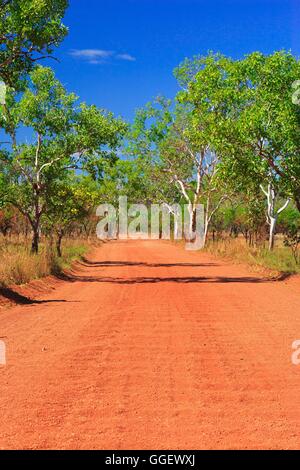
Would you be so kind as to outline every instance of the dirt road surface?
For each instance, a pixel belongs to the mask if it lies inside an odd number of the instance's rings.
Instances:
[[[69,280],[58,282],[56,288],[36,301],[0,311],[0,337],[7,345],[7,366],[0,366],[0,449],[239,449],[254,448],[265,449],[300,448],[300,367],[291,363],[291,343],[300,337],[300,283],[274,282],[252,273],[246,268],[218,260],[206,254],[185,251],[182,247],[159,241],[119,241],[106,244],[76,270]]]

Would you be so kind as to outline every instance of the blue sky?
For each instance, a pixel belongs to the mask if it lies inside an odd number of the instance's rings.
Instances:
[[[177,90],[177,84],[173,76],[173,69],[185,58],[211,50],[220,52],[238,58],[255,50],[270,53],[281,48],[290,49],[296,55],[300,55],[300,0],[85,0],[70,0],[70,5],[64,21],[69,28],[69,34],[56,53],[60,63],[51,62],[57,73],[59,79],[67,86],[68,90],[76,92],[83,100],[111,110],[115,113],[131,120],[135,110],[160,93],[172,98]]]

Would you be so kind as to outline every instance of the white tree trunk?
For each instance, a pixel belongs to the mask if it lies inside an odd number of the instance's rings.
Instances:
[[[287,199],[285,203],[281,208],[276,211],[276,205],[277,195],[273,186],[270,182],[266,191],[261,184],[262,191],[266,195],[267,199],[268,208],[267,213],[267,221],[270,227],[269,232],[269,251],[272,251],[274,249],[275,239],[276,227],[277,221],[279,214],[285,210],[289,204],[290,198]]]
[[[193,238],[193,228],[194,214],[193,205],[191,204],[190,203],[188,208],[189,216],[189,221],[188,236],[190,242]]]
[[[275,237],[275,232],[277,220],[277,217],[270,217],[270,221],[269,240],[269,251],[272,251],[274,247]]]

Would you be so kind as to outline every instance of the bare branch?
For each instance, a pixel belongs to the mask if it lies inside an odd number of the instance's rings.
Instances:
[[[290,198],[288,198],[283,206],[277,211],[277,215],[278,215],[285,210],[288,206],[290,202]]]

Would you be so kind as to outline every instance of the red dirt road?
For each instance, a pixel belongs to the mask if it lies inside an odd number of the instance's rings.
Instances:
[[[291,364],[292,342],[300,337],[300,284],[296,282],[270,282],[240,266],[232,265],[200,253],[190,252],[166,242],[131,241],[109,243],[98,249],[92,259],[76,270],[72,279],[62,282],[37,302],[0,311],[0,336],[7,344],[7,366],[0,366],[1,408],[0,433],[0,448],[35,449],[234,449],[258,448],[263,449],[300,448],[300,366]]]

